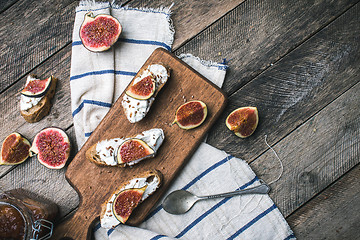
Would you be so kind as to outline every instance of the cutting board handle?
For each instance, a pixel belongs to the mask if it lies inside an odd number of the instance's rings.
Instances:
[[[64,239],[62,240],[67,240],[71,239],[76,240],[84,239],[89,240],[92,238],[92,233],[91,229],[92,229],[96,221],[96,217],[91,217],[91,218],[84,213],[83,209],[79,208],[75,213],[74,215],[57,225],[54,230],[51,239],[59,240]]]

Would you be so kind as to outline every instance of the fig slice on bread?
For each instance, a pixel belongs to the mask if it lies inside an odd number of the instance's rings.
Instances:
[[[162,144],[165,137],[162,129],[158,128],[152,128],[154,129],[147,130],[133,137],[120,138],[116,138],[108,139],[100,141],[93,145],[87,150],[85,154],[87,159],[98,165],[102,165],[123,167],[136,164],[141,161],[145,159],[155,157],[157,151]]]
[[[125,223],[130,216],[133,210],[135,209],[142,199],[142,197],[147,187],[147,185],[145,185],[145,186],[141,188],[137,188],[125,189],[118,193],[112,205],[113,205],[112,210],[114,215],[121,223],[125,224]]]
[[[27,78],[26,84],[24,88],[21,92],[20,101],[20,112],[23,117],[27,122],[32,123],[40,121],[43,118],[48,115],[52,106],[52,100],[54,96],[58,79],[52,76],[46,79],[42,80],[37,79],[36,75],[29,75]]]
[[[130,123],[135,123],[140,121],[146,116],[150,109],[157,95],[166,83],[170,75],[170,70],[163,65],[159,63],[149,64],[145,69],[143,69],[139,72],[128,86],[123,97],[122,104],[126,116]]]
[[[100,222],[102,227],[108,229],[113,228],[120,224],[125,224],[131,215],[134,209],[156,191],[160,186],[162,182],[163,177],[160,171],[156,170],[150,170],[141,173],[135,176],[130,180],[122,184],[113,192],[109,196],[107,200],[101,206],[102,210],[100,216]]]
[[[140,161],[144,159],[153,157],[155,156],[155,152],[147,143],[142,140],[134,138],[125,141],[120,145],[117,151],[116,158],[117,156],[117,162],[120,164],[124,164],[135,161]]]
[[[27,82],[24,88],[21,92],[22,95],[29,97],[40,97],[44,96],[51,86],[52,76],[51,76],[48,78],[43,80],[37,79],[32,79],[32,80]]]

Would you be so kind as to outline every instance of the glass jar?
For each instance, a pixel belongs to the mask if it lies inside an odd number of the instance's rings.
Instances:
[[[44,221],[46,222],[55,220],[58,210],[57,205],[32,193],[29,192],[22,189],[16,189],[4,192],[0,190],[0,239],[17,239],[24,240],[33,239],[33,235],[37,237],[34,239],[40,239],[41,237],[49,234],[49,229],[42,228],[40,232],[34,232],[34,230],[42,226],[37,226],[39,222]]]

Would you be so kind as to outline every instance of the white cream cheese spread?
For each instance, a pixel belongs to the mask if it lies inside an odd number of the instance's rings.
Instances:
[[[122,106],[124,107],[126,116],[128,120],[132,123],[136,123],[143,119],[146,115],[155,99],[155,97],[151,97],[145,100],[139,100],[131,97],[125,94],[122,101]],[[167,69],[163,66],[159,64],[154,64],[148,66],[141,74],[141,75],[134,80],[134,84],[146,77],[152,75],[154,76],[156,89],[160,86],[166,83],[168,76],[169,78]]]
[[[142,197],[142,201],[144,200],[156,190],[159,186],[159,179],[155,176],[151,182],[147,182],[147,178],[136,178],[131,180],[124,188],[120,189],[120,191],[119,192],[126,189],[135,188],[141,188],[147,185]],[[102,227],[108,229],[113,228],[122,223],[118,220],[117,220],[112,211],[113,203],[116,197],[116,193],[115,195],[114,193],[110,200],[106,205],[106,210],[104,216],[101,216],[100,222]]]
[[[37,97],[39,98],[33,97],[29,97],[22,95],[21,94],[20,101],[20,110],[23,111],[27,110],[35,106],[40,102],[43,97]],[[29,75],[27,78],[26,85],[30,82],[37,79]]]
[[[108,140],[104,140],[97,143],[96,147],[96,151],[101,160],[107,164],[107,165],[114,166],[118,164],[114,156],[116,154],[116,150],[122,143],[131,138],[115,138]],[[133,138],[139,139],[143,141],[149,145],[156,153],[158,149],[161,145],[165,137],[162,129],[156,128],[142,132]],[[137,163],[139,161],[133,161],[127,164],[132,165]]]

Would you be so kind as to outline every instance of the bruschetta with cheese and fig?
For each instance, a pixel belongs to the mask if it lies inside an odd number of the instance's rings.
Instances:
[[[150,170],[135,176],[129,181],[123,184],[117,188],[101,206],[100,223],[103,228],[110,229],[115,227],[120,224],[125,224],[128,219],[135,208],[145,200],[159,188],[162,182],[163,177],[160,171],[156,170]]]
[[[138,74],[129,85],[125,91],[122,102],[123,107],[127,118],[131,123],[135,123],[140,121],[145,117],[154,101],[156,96],[163,87],[167,81],[170,75],[170,71],[166,67],[161,64],[152,64]]]
[[[57,79],[51,75],[49,78],[41,80],[34,75],[29,75],[27,79],[26,84],[24,88],[21,92],[20,103],[20,112],[21,114],[27,122],[32,123],[40,121],[43,118],[48,115],[52,106],[52,99],[54,96],[56,87]]]
[[[157,151],[163,142],[165,137],[162,129],[158,128],[154,128],[143,132],[134,137],[120,138],[116,138],[104,140],[100,141],[93,145],[87,150],[85,154],[87,159],[99,165],[103,165],[123,167],[130,165],[133,165],[145,159],[154,157]]]

